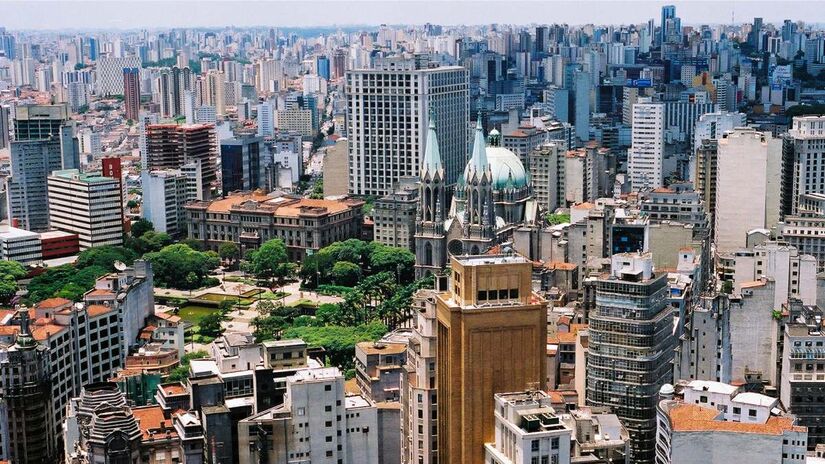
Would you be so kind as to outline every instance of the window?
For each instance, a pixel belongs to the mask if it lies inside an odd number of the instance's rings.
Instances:
[[[733,407],[733,414],[737,415],[741,414],[741,408],[739,407]]]
[[[753,417],[753,418],[757,417],[757,411],[754,409],[749,409],[749,417]]]
[[[535,451],[539,451],[539,447],[540,443],[539,440],[532,440],[531,445],[531,450],[535,452]]]

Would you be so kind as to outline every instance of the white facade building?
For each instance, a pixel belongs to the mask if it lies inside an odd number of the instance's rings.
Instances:
[[[41,245],[40,234],[2,224],[0,227],[0,259],[10,261],[16,261],[24,265],[37,264],[42,261],[42,249]]]
[[[770,133],[764,133],[746,128],[739,128],[725,134],[718,142],[715,215],[714,216],[714,239],[718,252],[731,252],[745,246],[747,233],[755,229],[770,229],[779,222],[782,149],[781,141],[772,137]]]
[[[48,178],[49,221],[52,228],[66,232],[78,234],[81,250],[103,245],[121,245],[123,241],[123,225],[124,221],[121,183],[120,179],[84,174],[76,170],[54,171]]]
[[[816,193],[825,194],[825,116],[799,116],[793,118],[792,126],[789,130],[786,142],[793,151],[793,167],[794,171],[792,179],[785,179],[786,182],[792,182],[790,193],[792,204],[792,214],[797,214],[800,195]]]
[[[152,222],[156,231],[163,232],[173,236],[185,231],[185,213],[184,206],[190,199],[187,195],[187,177],[182,174],[180,170],[150,171],[143,170],[141,174],[142,198],[141,217]]]
[[[458,66],[429,67],[428,63],[409,59],[387,59],[372,69],[360,69],[347,72],[347,136],[349,143],[349,192],[353,194],[383,196],[390,194],[401,177],[418,176],[426,142],[430,110],[434,114],[439,128],[439,147],[446,174],[446,183],[454,184],[467,162],[469,109],[468,70]],[[404,116],[389,117],[396,114]]]
[[[337,368],[311,368],[299,371],[287,379],[287,389],[284,403],[242,420],[238,423],[239,451],[239,463],[249,463],[262,461],[275,462],[299,462],[307,464],[347,464],[378,463],[378,424],[376,407],[361,395],[346,396],[343,376]],[[261,443],[262,438],[257,432],[259,426],[273,431],[264,435],[266,443]],[[261,449],[266,450],[267,456],[260,456]]]
[[[634,190],[659,188],[663,185],[664,125],[664,106],[660,103],[654,103],[648,98],[639,98],[639,102],[633,105],[632,139],[631,147],[628,151],[628,176]]]
[[[569,464],[571,460],[570,446],[572,430],[565,425],[550,405],[551,398],[541,390],[510,393],[495,394],[495,443],[485,443],[485,463],[496,464],[531,464],[538,463]]]

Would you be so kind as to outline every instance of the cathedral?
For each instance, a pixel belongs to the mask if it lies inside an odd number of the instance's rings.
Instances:
[[[450,206],[446,205],[450,186],[445,184],[444,170],[440,155],[434,118],[431,117],[420,173],[419,198],[420,203],[416,220],[416,275],[421,278],[429,273],[438,273],[446,266],[450,255],[472,255],[486,252],[489,248],[510,238],[514,229],[523,225],[534,225],[538,219],[538,206],[532,195],[529,177],[519,157],[511,151],[500,146],[500,134],[494,128],[485,141],[480,116],[476,126],[471,157],[452,192]]]

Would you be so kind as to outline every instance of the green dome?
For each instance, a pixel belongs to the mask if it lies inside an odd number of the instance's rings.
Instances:
[[[493,179],[493,189],[501,189],[505,187],[512,187],[520,189],[528,185],[527,175],[524,166],[516,154],[506,148],[493,146],[486,147],[486,153]]]

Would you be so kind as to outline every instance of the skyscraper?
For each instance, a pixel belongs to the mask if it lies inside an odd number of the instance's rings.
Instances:
[[[676,10],[674,5],[666,5],[662,7],[661,17],[660,32],[660,44],[664,44],[666,40],[668,34],[667,25],[668,20],[675,18]]]
[[[0,149],[5,148],[10,145],[10,129],[9,108],[8,106],[0,105]]]
[[[324,78],[324,79],[329,80],[330,78],[330,62],[329,58],[325,55],[320,55],[322,56],[318,56],[316,61],[317,75]]]
[[[210,105],[215,107],[217,115],[222,116],[226,115],[225,104],[225,76],[223,72],[215,70],[210,70],[205,77],[205,83],[203,96],[202,100],[204,105]]]
[[[784,151],[789,170],[785,174],[783,181],[783,214],[797,214],[800,195],[814,193],[825,194],[825,152],[821,149],[825,143],[825,116],[798,116],[793,118],[792,127],[783,139]]]
[[[49,349],[35,340],[30,330],[28,308],[17,312],[20,328],[14,344],[7,347],[0,345],[0,395],[3,399],[0,405],[0,459],[22,464],[54,462],[57,454],[55,437],[52,433],[55,421],[52,395],[52,384],[49,360]]]
[[[664,131],[664,108],[662,103],[653,103],[650,98],[639,98],[639,103],[633,104],[631,147],[628,151],[628,177],[634,190],[649,189],[654,189],[663,186],[663,172],[662,165],[663,161]]]
[[[193,90],[191,71],[189,67],[180,68],[176,66],[162,70],[158,80],[159,95],[162,117],[172,117],[184,114],[184,99],[185,91],[189,90]]]
[[[250,191],[265,187],[265,166],[261,160],[262,138],[254,136],[242,136],[222,140],[220,145],[222,190],[224,196],[235,191]]]
[[[68,117],[68,108],[64,105],[31,105],[18,107],[13,121],[15,128],[15,141],[11,142],[11,166],[12,176],[8,179],[7,190],[8,213],[10,221],[17,224],[22,228],[33,231],[47,230],[49,226],[47,178],[52,171],[63,169],[75,169],[79,167],[79,152],[77,139],[73,133],[73,128],[66,124]]]
[[[445,172],[445,181],[449,184],[455,183],[466,162],[469,112],[468,73],[465,67],[453,66],[430,67],[429,63],[418,57],[414,59],[389,58],[378,63],[375,69],[363,69],[347,72],[347,98],[348,110],[347,133],[349,144],[349,190],[351,194],[384,196],[390,194],[400,178],[406,176],[418,176],[427,133],[428,115],[431,108],[438,122],[440,152]]]
[[[540,388],[545,380],[546,366],[546,302],[531,290],[532,263],[524,257],[509,255],[453,256],[451,290],[436,295],[437,326],[438,460],[439,464],[484,463],[484,444],[494,441],[494,394]]]
[[[123,76],[125,116],[127,120],[137,121],[138,119],[140,106],[140,70],[137,68],[123,68]]]
[[[98,96],[125,95],[123,69],[141,68],[141,61],[139,57],[133,56],[122,58],[108,57],[98,61],[97,66],[96,93]]]
[[[615,254],[612,258],[611,277],[597,280],[595,308],[590,312],[589,345],[587,356],[587,405],[609,407],[620,418],[630,434],[631,444],[628,463],[652,463],[654,459],[656,424],[656,402],[661,386],[672,381],[672,361],[676,340],[672,335],[673,317],[668,302],[669,287],[666,273],[653,273],[652,254]]]

